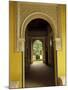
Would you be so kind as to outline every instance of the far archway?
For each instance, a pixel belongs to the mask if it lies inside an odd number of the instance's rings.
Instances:
[[[38,62],[43,62],[43,42],[40,40],[36,40],[33,42],[32,49],[32,61],[31,59],[32,63],[36,62],[40,63]]]

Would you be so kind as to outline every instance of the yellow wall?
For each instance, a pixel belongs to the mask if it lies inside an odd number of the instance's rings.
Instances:
[[[17,34],[16,29],[17,29],[16,26],[16,21],[17,23],[16,19],[17,21],[16,17],[17,13],[16,15],[16,9],[17,11],[16,6],[16,2],[10,2],[10,3],[9,7],[10,5],[9,11],[10,9],[9,13],[9,17],[10,21],[8,22],[10,23],[9,26],[10,24],[9,29],[9,54],[10,56],[9,57],[10,61],[9,59],[10,67],[10,81],[13,81],[11,80],[16,81],[14,80],[18,81],[19,80],[20,81],[22,77],[21,74],[22,76],[22,65],[21,67],[22,63],[22,57],[21,53],[16,51],[16,32]],[[60,77],[65,75],[65,64],[66,66],[65,61],[66,57],[65,56],[65,51],[66,53],[65,48],[65,44],[66,46],[65,41],[66,38],[64,37],[66,37],[65,34],[66,33],[65,28],[66,30],[65,25],[65,8],[62,4],[60,8],[59,7],[60,13],[61,27],[60,33],[61,31],[62,44],[62,48],[59,52],[58,50],[57,56],[57,60],[58,70],[58,76]]]
[[[9,15],[9,20],[10,18],[9,25],[10,25],[9,28],[9,60],[10,58],[9,62],[10,66],[10,70],[9,73],[10,71],[10,75],[9,78],[10,76],[10,81],[16,81],[14,80],[18,81],[19,80],[20,81],[21,76],[20,78],[21,72],[21,62],[22,58],[21,57],[21,53],[17,52],[16,49],[16,3],[14,2],[10,2],[9,12],[10,10]]]
[[[65,42],[66,38],[66,29],[65,22],[66,24],[65,18],[66,14],[65,16],[65,10],[66,12],[65,7],[64,5],[61,5],[59,9],[60,9],[60,16],[59,14],[60,18],[61,22],[60,20],[61,28],[60,27],[61,31],[60,29],[61,34],[62,46],[60,52],[59,50],[57,55],[58,57],[57,56],[58,62],[58,75],[59,77],[64,76],[65,76],[65,72],[66,58],[66,49],[65,51],[66,47],[66,40]]]

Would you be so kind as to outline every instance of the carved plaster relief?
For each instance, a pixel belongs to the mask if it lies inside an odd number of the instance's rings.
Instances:
[[[56,50],[59,50],[61,48],[61,40],[60,37],[57,37],[58,36],[58,31],[57,31],[57,28],[58,26],[57,26],[57,19],[56,20],[55,19],[53,19],[52,15],[54,14],[54,12],[51,12],[51,14],[49,15],[50,11],[48,11],[48,14],[47,14],[47,11],[46,12],[43,12],[43,10],[41,10],[41,12],[38,12],[36,10],[33,13],[28,14],[28,15],[26,14],[27,12],[25,14],[22,15],[22,13],[24,13],[24,12],[22,12],[22,10],[21,9],[23,9],[22,4],[20,4],[20,2],[17,3],[17,51],[24,51],[24,44],[26,43],[24,41],[25,41],[25,31],[26,31],[26,28],[29,22],[32,20],[37,18],[40,18],[46,20],[51,26],[55,36],[56,36],[54,37],[56,41],[55,42],[56,42]],[[24,20],[22,19],[23,17],[25,17]],[[55,18],[57,18],[57,16],[54,16]],[[46,6],[48,10],[49,10],[48,7]],[[59,38],[59,40],[55,38]],[[22,18],[21,18],[21,15],[22,15]],[[24,16],[27,15],[27,17]],[[21,23],[21,21],[23,22]],[[57,43],[58,41],[59,43]],[[54,11],[57,12],[55,11],[56,9]],[[55,7],[56,8],[56,6]],[[29,10],[29,11],[31,11]],[[60,46],[58,47],[58,46]],[[21,8],[22,7],[22,8]],[[50,7],[49,7],[50,8]],[[53,14],[52,14],[53,13]],[[21,18],[21,19],[20,19]],[[60,45],[59,45],[60,44]]]

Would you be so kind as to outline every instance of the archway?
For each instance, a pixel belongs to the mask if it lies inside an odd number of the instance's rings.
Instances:
[[[54,66],[55,80],[55,85],[57,85],[57,59],[56,55],[57,57],[56,52],[57,52],[56,49],[56,43],[57,29],[55,23],[54,23],[52,18],[48,15],[45,13],[39,12],[36,12],[29,14],[24,20],[22,24],[21,31],[17,31],[19,32],[18,37],[17,43],[18,43],[17,45],[18,47],[17,49],[21,51],[23,51],[22,56],[22,75],[20,76],[24,76],[22,78],[22,87],[25,87],[25,47],[24,49],[25,45],[25,36],[27,25],[33,20],[38,18],[43,19],[43,20],[48,22],[50,25],[52,29],[53,35],[53,41],[52,41],[54,45]],[[20,43],[20,47],[19,47],[19,41]],[[46,55],[47,55],[47,54],[46,53]],[[47,61],[47,63],[48,63],[48,62]]]
[[[43,62],[43,42],[40,40],[36,40],[33,42],[32,49],[32,60],[31,58],[32,63],[38,62],[39,64],[40,61]]]
[[[55,60],[54,55],[55,57],[54,52],[55,48],[54,45],[55,47],[54,40],[54,33],[50,25],[46,20],[38,18],[36,18],[29,22],[26,28],[25,37],[25,87],[29,87],[44,86],[52,86],[56,85],[55,78],[56,78],[55,75],[55,62],[54,58]],[[34,70],[35,71],[37,70],[35,69],[34,68],[37,66],[33,67],[35,66],[33,66],[31,60],[32,60],[31,56],[32,58],[32,52],[33,52],[31,48],[33,43],[35,40],[42,40],[43,44],[44,52],[43,57],[44,55],[43,61],[44,65],[43,63],[42,66],[44,68],[40,68],[41,71],[45,70],[43,71],[45,72],[42,72],[43,75],[41,75],[38,68],[37,72],[39,73],[39,76],[37,73],[36,75],[34,78],[35,72],[32,71]],[[33,86],[31,83],[32,81],[32,83],[34,82]],[[49,72],[47,75],[46,72]],[[39,80],[41,81],[39,84]],[[51,74],[52,76],[49,75]],[[46,79],[45,77],[46,75]],[[35,84],[36,82],[36,86]],[[39,79],[40,78],[42,79]]]

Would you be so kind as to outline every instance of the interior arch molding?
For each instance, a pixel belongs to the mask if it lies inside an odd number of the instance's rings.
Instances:
[[[20,51],[24,51],[25,37],[25,33],[27,25],[33,20],[38,18],[43,19],[43,20],[48,22],[50,25],[54,34],[54,39],[55,39],[57,32],[56,26],[53,19],[48,15],[44,13],[40,12],[35,12],[33,13],[32,13],[26,17],[21,26],[21,29],[19,35],[20,33],[19,37],[20,36],[17,40],[17,50]],[[19,42],[20,42],[20,43],[19,44]]]
[[[57,30],[56,27],[56,26],[53,19],[48,15],[44,13],[40,12],[35,12],[33,13],[32,13],[26,17],[22,24],[21,29],[21,34],[20,32],[21,36],[20,34],[21,37],[19,38],[24,38],[25,40],[25,31],[28,24],[33,20],[39,18],[44,20],[48,22],[50,25],[55,35],[56,35]]]

